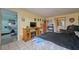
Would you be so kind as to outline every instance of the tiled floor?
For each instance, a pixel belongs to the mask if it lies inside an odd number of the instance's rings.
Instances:
[[[21,41],[17,41],[4,45],[2,45],[2,50],[67,50],[67,49],[59,46],[53,43],[48,41],[44,41],[42,44],[38,44],[38,45],[33,41],[35,40],[31,40],[27,42]]]

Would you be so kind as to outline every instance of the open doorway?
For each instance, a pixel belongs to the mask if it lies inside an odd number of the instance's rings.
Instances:
[[[55,22],[56,32],[60,32],[60,29],[65,29],[66,25],[66,21],[65,17],[57,17],[59,18],[55,18]]]
[[[1,36],[2,37],[1,42],[2,45],[7,44],[9,43],[17,40],[17,31],[18,33],[17,28],[18,30],[17,23],[17,13],[16,12],[5,9],[2,9],[2,23]]]

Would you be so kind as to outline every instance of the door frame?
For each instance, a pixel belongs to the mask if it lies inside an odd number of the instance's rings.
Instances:
[[[55,22],[56,32],[60,31],[59,30],[58,27],[61,26],[61,22],[60,24],[61,20],[64,20],[64,29],[66,26],[66,17],[57,17],[55,18]]]

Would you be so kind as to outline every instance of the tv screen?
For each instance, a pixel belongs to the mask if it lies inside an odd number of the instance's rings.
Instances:
[[[30,27],[36,27],[36,22],[30,22]]]

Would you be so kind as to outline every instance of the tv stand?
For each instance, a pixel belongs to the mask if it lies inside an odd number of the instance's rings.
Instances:
[[[33,37],[38,36],[41,34],[40,28],[39,27],[36,27],[32,28],[23,28],[23,34],[22,38],[23,36],[22,40],[24,41],[28,41],[32,39]]]

